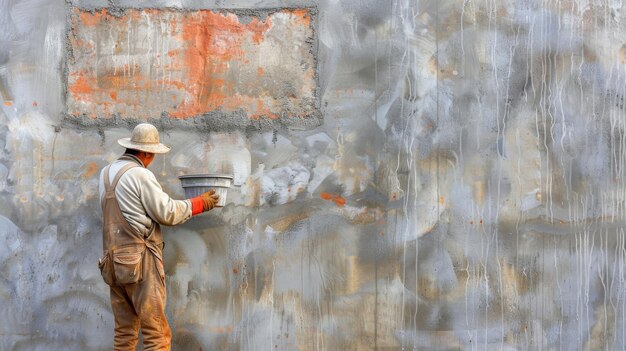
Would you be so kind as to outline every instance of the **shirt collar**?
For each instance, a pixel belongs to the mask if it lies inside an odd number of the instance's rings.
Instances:
[[[122,155],[118,160],[125,160],[137,163],[144,168],[146,168],[144,164],[139,158],[134,155],[126,153]]]

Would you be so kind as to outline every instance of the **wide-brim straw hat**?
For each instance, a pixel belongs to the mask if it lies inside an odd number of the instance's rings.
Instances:
[[[117,141],[122,146],[128,149],[132,149],[156,154],[160,154],[169,152],[171,148],[159,142],[159,133],[155,126],[147,123],[140,123],[133,130],[130,138],[122,138]]]

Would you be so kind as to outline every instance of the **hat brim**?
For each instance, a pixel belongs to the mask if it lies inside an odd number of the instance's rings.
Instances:
[[[118,139],[118,144],[126,148],[131,149],[157,154],[161,154],[166,153],[170,151],[169,147],[161,143],[155,144],[145,144],[135,143],[131,141],[129,137],[125,138]]]

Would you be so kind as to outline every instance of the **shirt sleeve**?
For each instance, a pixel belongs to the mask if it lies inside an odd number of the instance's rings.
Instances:
[[[140,199],[148,215],[159,224],[173,226],[187,221],[192,215],[192,203],[188,200],[175,200],[163,191],[161,186],[152,172],[142,172],[145,179],[141,183],[141,194]]]

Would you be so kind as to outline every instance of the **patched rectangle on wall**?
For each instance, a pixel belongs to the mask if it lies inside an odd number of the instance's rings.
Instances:
[[[306,8],[255,11],[235,10],[209,10],[181,11],[173,9],[126,9],[121,14],[105,9],[90,11],[74,8],[72,12],[67,69],[67,112],[70,119],[85,120],[107,120],[114,117],[128,120],[183,119],[198,117],[252,121],[261,119],[288,120],[303,123],[319,115],[317,96],[314,18],[315,10]]]

